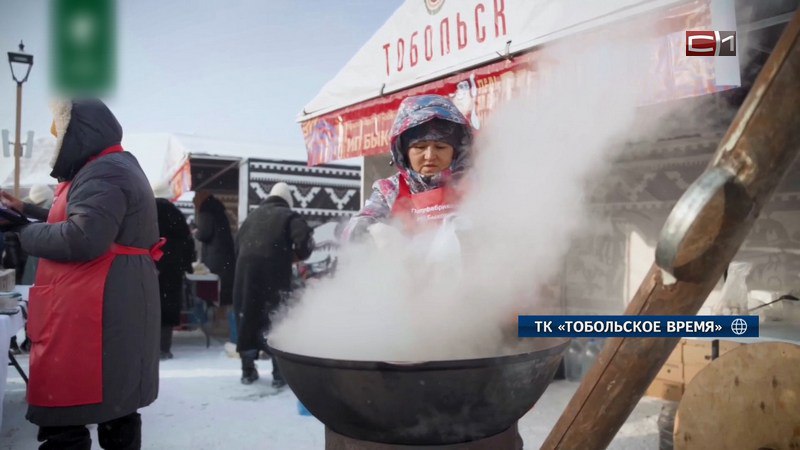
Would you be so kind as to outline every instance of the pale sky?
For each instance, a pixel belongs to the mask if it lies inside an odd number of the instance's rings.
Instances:
[[[263,155],[269,157],[305,160],[306,156],[299,124],[295,122],[296,115],[344,65],[401,4],[403,0],[230,0],[226,1],[118,0],[118,72],[116,93],[106,100],[127,133],[159,132],[182,133],[241,141],[266,143],[291,148],[291,154]],[[48,133],[51,117],[47,106],[50,98],[48,48],[48,0],[0,0],[0,129],[9,129],[13,140],[15,121],[15,86],[7,63],[6,52],[15,51],[21,38],[35,59],[29,80],[24,84],[22,131],[33,130],[38,138]]]

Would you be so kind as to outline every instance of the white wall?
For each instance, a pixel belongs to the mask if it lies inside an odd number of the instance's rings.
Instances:
[[[636,230],[631,230],[628,234],[627,245],[626,268],[626,281],[624,297],[624,305],[627,307],[633,297],[644,279],[655,259],[655,246],[648,243],[643,235]]]

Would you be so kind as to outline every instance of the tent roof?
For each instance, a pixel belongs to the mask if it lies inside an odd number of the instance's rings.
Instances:
[[[461,0],[457,1],[433,0],[406,0],[367,42],[303,109],[298,116],[298,121],[304,121],[332,111],[395,92],[499,59],[507,52],[514,54],[554,40],[639,14],[680,3],[687,0],[558,0]],[[443,50],[443,34],[449,37],[449,53]]]

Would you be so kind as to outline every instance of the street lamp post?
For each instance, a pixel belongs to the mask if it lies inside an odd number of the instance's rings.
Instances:
[[[22,153],[20,140],[21,130],[21,110],[22,88],[23,83],[28,79],[33,62],[33,55],[23,53],[24,49],[24,45],[21,40],[19,47],[19,52],[8,52],[9,65],[11,69],[13,79],[17,83],[16,98],[16,131],[14,147],[15,172],[14,175],[14,196],[20,197],[20,160]],[[15,68],[25,71],[25,75],[20,79],[17,75]]]

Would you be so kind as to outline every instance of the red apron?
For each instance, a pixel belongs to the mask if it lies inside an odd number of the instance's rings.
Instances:
[[[453,214],[459,198],[454,191],[446,187],[431,190],[416,194],[412,194],[405,178],[400,175],[399,180],[398,195],[393,205],[391,213],[393,218],[399,218],[411,230],[431,225],[438,225],[447,217]]]
[[[58,262],[41,258],[38,265],[34,286],[30,289],[27,333],[32,343],[30,355],[30,375],[27,395],[29,404],[44,407],[66,407],[101,403],[103,399],[102,358],[103,354],[103,305],[106,280],[114,259],[118,255],[150,255],[156,260],[160,259],[164,238],[151,249],[135,248],[112,244],[108,252],[100,257],[89,262]],[[58,184],[53,205],[49,213],[47,223],[54,224],[67,221],[67,198],[70,182]],[[121,146],[114,146],[101,153],[97,158],[122,151]]]

